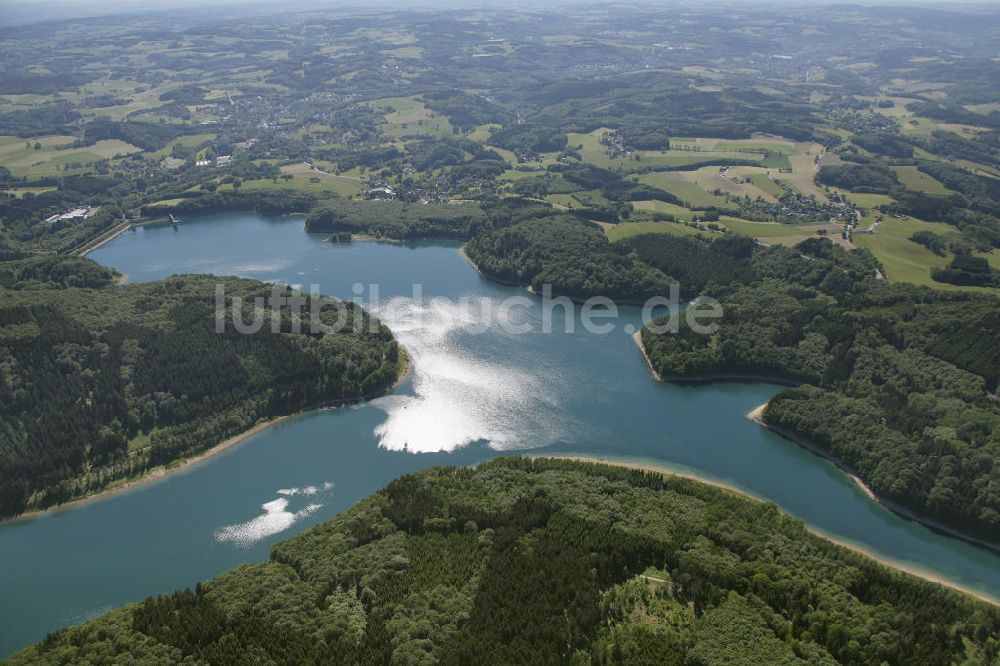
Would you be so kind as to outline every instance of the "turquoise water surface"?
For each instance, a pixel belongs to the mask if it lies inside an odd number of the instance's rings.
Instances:
[[[553,334],[540,333],[541,305],[505,310],[502,300],[525,292],[484,281],[451,244],[329,243],[305,232],[302,217],[268,218],[245,213],[205,216],[179,225],[136,228],[91,253],[91,258],[126,273],[131,281],[146,281],[177,273],[210,273],[242,276],[320,289],[340,298],[368,297],[377,283],[378,301],[370,304],[391,327],[414,359],[414,371],[394,394],[360,406],[310,413],[260,433],[207,462],[127,492],[34,519],[0,524],[0,657],[58,628],[90,618],[119,605],[192,584],[244,562],[263,560],[272,544],[333,516],[399,475],[439,464],[468,465],[498,454],[528,450],[558,454],[579,453],[662,464],[725,482],[772,501],[811,526],[883,556],[995,596],[1000,596],[1000,558],[902,519],[874,504],[836,467],[746,420],[745,414],[781,389],[767,384],[670,385],[653,382],[626,326],[639,324],[639,310],[623,307],[614,331],[605,335],[586,333],[574,318],[575,331],[568,334],[562,309],[553,311]],[[521,335],[506,331],[501,323],[530,324],[535,331]],[[414,282],[422,286],[422,299],[412,298]]]

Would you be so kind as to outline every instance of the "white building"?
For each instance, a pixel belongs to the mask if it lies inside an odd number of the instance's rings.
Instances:
[[[46,218],[45,222],[51,224],[57,221],[64,220],[69,220],[80,219],[84,220],[88,219],[98,212],[100,207],[85,206],[85,207],[76,208],[60,214],[56,214]]]

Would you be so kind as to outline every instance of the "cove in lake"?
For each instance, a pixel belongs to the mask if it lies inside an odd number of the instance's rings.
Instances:
[[[192,272],[230,274],[298,285],[319,284],[324,293],[350,299],[354,284],[377,284],[384,301],[374,305],[413,357],[413,373],[394,394],[363,405],[311,413],[270,428],[202,464],[118,495],[0,527],[0,655],[5,655],[55,629],[87,619],[125,603],[186,586],[246,562],[266,559],[270,545],[333,516],[399,475],[435,465],[470,465],[496,455],[519,452],[590,455],[669,467],[724,482],[774,502],[813,527],[898,562],[1000,598],[1000,557],[897,517],[871,501],[835,466],[745,419],[745,414],[781,389],[767,384],[670,385],[655,382],[623,324],[639,324],[639,309],[625,308],[613,334],[591,335],[577,322],[574,333],[565,333],[556,308],[553,334],[510,335],[494,327],[479,335],[466,332],[467,315],[431,297],[474,297],[488,313],[501,299],[524,292],[486,281],[462,258],[455,244],[330,243],[304,232],[302,217],[266,218],[248,213],[205,216],[176,226],[150,226],[130,231],[92,253],[90,257],[139,281]],[[408,301],[414,283],[421,283],[426,301]],[[530,322],[540,322],[540,306],[523,313]]]

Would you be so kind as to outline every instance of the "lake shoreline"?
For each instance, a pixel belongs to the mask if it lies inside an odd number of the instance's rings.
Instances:
[[[923,516],[897,502],[880,496],[860,478],[852,467],[836,456],[802,436],[787,429],[767,423],[763,418],[763,413],[768,403],[764,403],[748,413],[747,418],[762,427],[798,445],[812,453],[829,461],[848,476],[872,501],[895,514],[903,518],[919,524],[941,535],[957,539],[976,547],[981,548],[993,554],[1000,555],[1000,544],[996,544],[949,526],[934,519]]]
[[[1000,556],[1000,545],[986,540],[944,524],[932,518],[925,517],[898,503],[880,496],[858,476],[856,470],[839,458],[800,435],[781,427],[766,423],[763,418],[763,413],[768,403],[764,403],[745,415],[748,419],[818,456],[827,460],[848,476],[851,480],[870,500],[901,517],[924,526],[941,535],[959,540]],[[661,375],[653,366],[641,340],[641,332],[636,332],[633,337],[642,354],[653,377],[658,381],[686,384],[706,384],[716,382],[751,382],[774,383],[789,386],[798,386],[789,380],[750,375],[706,375],[695,378],[667,376]]]
[[[881,504],[880,499],[876,494],[855,472],[851,467],[841,460],[807,439],[789,430],[766,423],[763,418],[763,413],[769,403],[764,403],[746,414],[747,419],[766,429],[771,431],[796,444],[814,454],[829,461],[848,476],[855,485],[870,499]]]
[[[132,490],[200,464],[223,453],[253,436],[270,428],[279,425],[307,412],[281,416],[258,423],[247,430],[231,437],[198,454],[150,469],[138,476],[129,478],[112,484],[94,492],[48,507],[30,510],[12,517],[1,519],[0,523],[12,523],[31,520],[52,513],[70,510],[80,506]]]
[[[108,231],[86,241],[80,246],[70,251],[68,255],[73,256],[86,257],[90,252],[99,248],[118,237],[135,226],[132,222],[126,222],[115,227]]]
[[[664,381],[663,377],[655,368],[643,344],[641,336],[641,329],[634,332],[632,337],[635,343],[638,347],[646,363],[648,370],[656,381]]]
[[[74,509],[89,503],[109,498],[115,495],[123,494],[182,471],[189,470],[234,448],[254,436],[279,425],[321,410],[337,408],[369,401],[392,393],[399,388],[412,372],[412,363],[404,348],[400,345],[402,367],[393,384],[383,391],[353,399],[334,401],[286,415],[259,422],[250,428],[227,439],[199,453],[148,470],[140,475],[115,482],[98,490],[49,507],[28,510],[15,516],[0,518],[0,524],[28,521],[54,513]]]
[[[71,256],[87,257],[88,254],[100,248],[106,244],[114,240],[123,234],[136,228],[149,225],[160,224],[169,222],[169,218],[139,218],[141,219],[131,220],[123,223],[86,241],[82,244],[68,253]]]
[[[465,249],[465,243],[457,249],[461,257],[467,262],[469,266],[473,268],[479,276],[488,281],[505,286],[524,288],[530,292],[530,288],[516,282],[503,280],[489,275],[482,271],[471,257],[467,253]]]
[[[869,558],[882,565],[962,593],[995,606],[1000,606],[1000,598],[962,585],[920,567],[893,560],[855,543],[837,537],[825,531],[806,524],[805,528],[810,534],[831,542],[846,549]],[[695,473],[674,468],[666,463],[662,464],[639,462],[611,457],[581,454],[559,455],[536,454],[527,457],[541,459],[558,459],[601,464],[645,471],[682,478],[694,481],[722,490],[735,493],[750,500],[762,502],[772,501],[730,484]],[[786,515],[792,515],[780,507],[778,508]]]
[[[642,354],[651,375],[658,381],[678,384],[701,385],[719,382],[732,383],[768,383],[792,387],[799,386],[800,382],[785,378],[750,374],[710,374],[694,376],[678,375],[664,375],[656,370],[642,342],[641,330],[635,332],[632,337]]]
[[[483,279],[500,285],[520,288],[541,299],[542,295],[537,292],[532,285],[498,278],[490,275],[481,270],[478,266],[465,251],[465,244],[457,249],[463,258]],[[582,298],[553,292],[550,298],[567,298],[576,305],[585,305],[592,298],[605,298],[596,295],[588,298]],[[616,306],[644,307],[648,301],[608,298]]]

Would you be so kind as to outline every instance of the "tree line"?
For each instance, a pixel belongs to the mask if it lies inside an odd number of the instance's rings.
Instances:
[[[275,546],[268,562],[243,566],[186,590],[149,599],[57,633],[11,657],[9,664],[102,662],[244,664],[613,664],[867,664],[992,663],[1000,647],[1000,612],[994,607],[949,589],[891,569],[812,534],[774,506],[683,478],[583,462],[498,457],[475,468],[437,468],[399,479],[327,522]]]
[[[270,295],[270,287],[256,281],[204,276],[181,276],[144,284],[117,286],[108,271],[88,260],[51,257],[0,263],[0,518],[30,509],[47,507],[97,490],[113,482],[199,452],[254,426],[258,421],[324,404],[355,400],[385,391],[395,381],[403,361],[393,335],[384,325],[368,326],[368,314],[351,303],[327,305],[321,315],[332,322],[346,308],[344,331],[329,335],[293,333],[291,309],[281,310],[281,332],[273,335],[269,326],[252,335],[239,334],[230,323],[222,334],[216,332],[215,284],[224,284],[227,295],[243,297],[245,302]],[[224,315],[233,315],[230,302]]]
[[[758,248],[749,264],[750,280],[743,275],[728,283],[717,283],[706,292],[722,303],[724,315],[716,334],[698,335],[682,322],[679,334],[657,335],[645,328],[641,339],[655,369],[665,376],[691,378],[707,375],[762,375],[803,383],[778,394],[763,413],[765,421],[808,439],[852,467],[875,492],[923,515],[991,541],[1000,541],[1000,408],[992,395],[1000,380],[1000,356],[993,343],[1000,334],[997,299],[992,296],[937,291],[905,285],[889,285],[874,278],[874,259],[864,251],[848,253],[826,240],[814,239],[793,248]]]

